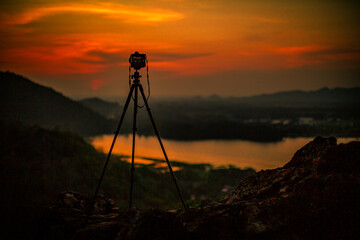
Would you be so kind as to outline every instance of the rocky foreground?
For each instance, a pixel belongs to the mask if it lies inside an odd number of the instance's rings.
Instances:
[[[291,161],[281,168],[259,172],[242,181],[236,189],[220,202],[207,203],[199,207],[186,210],[173,210],[169,211],[153,209],[149,210],[127,209],[119,211],[110,200],[101,197],[97,198],[91,214],[87,216],[88,207],[91,198],[72,192],[65,192],[61,195],[56,203],[45,211],[40,224],[39,239],[172,239],[360,239],[360,173],[359,169],[360,153],[360,141],[337,145],[335,138],[324,138],[318,137],[295,153]]]

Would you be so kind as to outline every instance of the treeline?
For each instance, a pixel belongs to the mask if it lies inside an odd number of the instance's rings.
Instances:
[[[150,99],[151,110],[163,138],[182,140],[223,139],[239,139],[262,142],[270,142],[279,141],[287,137],[312,137],[317,136],[360,137],[360,102],[354,93],[360,92],[358,88],[354,89],[320,90],[314,93],[298,93],[295,101],[287,103],[285,98],[296,93],[276,94],[274,96],[254,97],[252,101],[245,99],[212,97],[208,98]],[[96,111],[100,102],[106,112],[100,112],[106,116],[111,116],[118,121],[122,112],[120,106],[116,104],[96,101],[89,99],[86,106]],[[138,134],[145,135],[153,135],[154,131],[146,111],[143,107],[138,113]],[[130,133],[132,128],[132,108],[130,108],[121,129],[121,133]],[[301,102],[301,96],[309,96],[319,100],[312,105],[305,99]],[[280,101],[271,101],[267,105],[265,100],[273,97],[278,100],[279,96],[283,98],[282,106]],[[341,100],[339,96],[344,97],[345,94],[349,94],[349,99]],[[324,94],[328,96],[319,99]]]
[[[284,138],[289,137],[312,137],[316,136],[355,137],[360,137],[360,112],[351,107],[335,108],[293,108],[235,107],[229,110],[225,106],[217,108],[212,111],[196,104],[193,106],[183,105],[179,102],[170,105],[162,103],[154,102],[152,109],[153,114],[162,137],[169,139],[182,140],[227,139],[238,139],[262,142],[271,142],[280,141]],[[146,111],[141,108],[138,113],[138,134],[143,135],[153,135],[154,131]],[[130,133],[132,128],[132,115],[130,110],[126,116],[125,120],[121,129],[121,133]],[[300,119],[310,119],[309,122],[302,123]]]

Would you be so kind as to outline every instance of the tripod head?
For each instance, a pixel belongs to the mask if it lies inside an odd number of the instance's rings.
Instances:
[[[142,76],[142,74],[141,76],[137,70],[136,70],[132,76],[131,74],[131,78],[134,79],[133,82],[133,83],[137,84],[140,83],[140,79]]]

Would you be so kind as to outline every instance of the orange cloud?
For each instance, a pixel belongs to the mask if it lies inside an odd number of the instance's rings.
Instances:
[[[276,53],[287,55],[300,55],[306,53],[317,52],[322,51],[328,49],[328,47],[322,46],[313,45],[310,45],[306,46],[299,46],[281,47],[275,48],[270,51],[272,51]]]
[[[6,62],[12,63],[16,63],[16,65],[13,64],[9,65],[18,70],[30,70],[33,72],[42,72],[52,74],[86,73],[90,73],[101,72],[106,68],[103,65],[94,63],[93,64],[85,63],[76,60],[80,55],[81,57],[81,52],[74,51],[72,47],[65,46],[61,47],[51,46],[37,47],[31,46],[33,47],[27,47],[15,49],[7,50],[4,58]]]
[[[140,10],[138,7],[111,3],[105,4],[96,4],[92,5],[88,4],[75,4],[53,5],[42,7],[31,8],[21,13],[3,16],[3,24],[15,25],[26,24],[34,21],[46,16],[62,13],[86,13],[101,14],[109,18],[120,19],[129,23],[138,23],[157,22],[172,21],[182,19],[184,15],[175,11],[164,9],[154,9]]]

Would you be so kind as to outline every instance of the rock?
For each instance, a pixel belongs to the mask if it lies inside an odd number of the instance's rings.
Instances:
[[[284,168],[294,167],[298,167],[302,168],[313,165],[324,152],[330,148],[336,146],[337,142],[336,138],[332,137],[328,138],[316,137],[313,141],[309,143],[296,152],[291,160],[291,161],[284,165]]]
[[[360,142],[354,142],[336,145],[336,138],[324,138],[318,137],[295,153],[293,157],[284,167],[265,171],[261,171],[245,179],[229,195],[219,202],[207,202],[196,208],[190,208],[186,210],[175,210],[169,211],[154,209],[143,211],[132,209],[119,210],[107,199],[99,196],[94,205],[94,211],[86,220],[86,210],[91,198],[70,192],[63,193],[56,204],[50,208],[44,216],[45,236],[56,236],[56,239],[208,239],[358,239],[360,222],[360,176],[359,172],[360,150]]]
[[[99,196],[94,200],[92,196],[88,196],[73,192],[63,192],[52,207],[45,209],[41,222],[42,230],[39,234],[39,238],[46,239],[115,239],[117,234],[126,222],[136,214],[138,210],[131,210],[121,211],[121,215],[118,208],[114,205],[113,201],[102,196]]]

